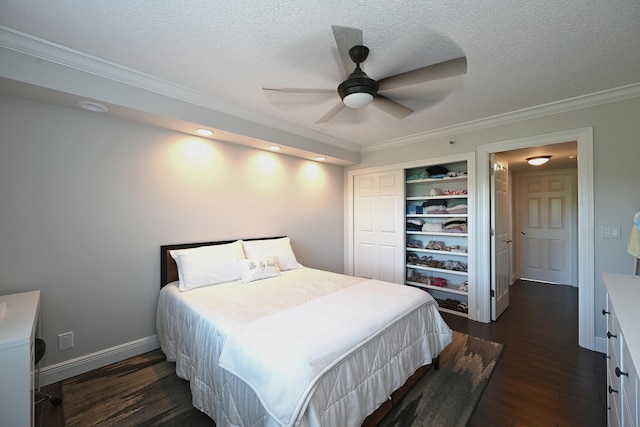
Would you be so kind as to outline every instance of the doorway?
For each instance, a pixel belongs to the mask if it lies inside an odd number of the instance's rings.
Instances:
[[[577,158],[577,143],[575,141],[501,152],[491,155],[491,203],[492,305],[491,320],[495,321],[509,305],[510,286],[518,279],[536,282],[577,286],[577,196],[576,192]],[[525,160],[536,156],[542,156],[550,158],[545,164],[531,165]]]
[[[493,261],[491,246],[491,211],[490,154],[526,148],[564,143],[568,141],[576,141],[578,149],[577,176],[578,198],[577,208],[578,224],[578,248],[579,333],[578,340],[580,346],[595,351],[594,287],[594,283],[593,194],[593,128],[585,128],[513,140],[509,140],[478,146],[478,232],[478,295],[490,296],[491,292],[491,265]],[[491,313],[491,298],[478,298],[477,307],[483,314]]]

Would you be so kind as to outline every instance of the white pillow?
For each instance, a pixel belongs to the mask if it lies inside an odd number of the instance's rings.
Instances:
[[[277,258],[279,269],[282,271],[293,269],[302,268],[303,266],[298,263],[291,247],[289,238],[287,237],[276,239],[272,239],[245,241],[242,242],[246,258],[252,258],[259,259],[274,256]]]
[[[242,278],[242,282],[246,283],[258,280],[281,275],[281,274],[276,257],[267,257],[269,258],[255,259],[239,259],[238,263],[240,267]]]
[[[241,239],[232,243],[210,246],[205,246],[194,248],[169,251],[176,262],[178,270],[179,282],[179,288],[182,292],[204,286],[217,284],[241,279],[241,272],[237,260],[245,258]]]

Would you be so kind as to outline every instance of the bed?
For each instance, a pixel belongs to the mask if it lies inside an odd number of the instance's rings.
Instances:
[[[287,237],[167,245],[161,247],[161,283],[156,322],[160,346],[169,361],[176,362],[176,375],[190,382],[193,406],[209,415],[218,427],[233,426],[348,426],[375,425],[431,365],[437,366],[438,355],[451,341],[452,333],[438,312],[436,303],[428,293],[410,287],[304,267],[297,262]]]

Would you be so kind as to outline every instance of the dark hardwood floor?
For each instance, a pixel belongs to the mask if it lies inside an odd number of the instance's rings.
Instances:
[[[603,354],[583,349],[578,346],[578,293],[576,288],[531,282],[517,281],[510,289],[510,306],[497,321],[489,324],[474,322],[452,315],[443,316],[452,329],[505,344],[503,353],[470,423],[471,427],[534,426],[606,426],[606,361]]]
[[[442,314],[452,329],[504,344],[505,348],[495,370],[470,423],[471,427],[577,426],[584,427],[606,425],[606,366],[604,355],[580,348],[577,343],[578,333],[578,294],[576,288],[519,281],[511,287],[510,306],[497,321],[487,324],[470,321],[459,316]],[[63,427],[63,409],[57,409],[44,401],[36,407],[36,427]],[[60,397],[60,382],[42,389]]]

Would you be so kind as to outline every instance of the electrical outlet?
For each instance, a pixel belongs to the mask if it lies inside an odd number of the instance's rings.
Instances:
[[[73,333],[72,331],[70,332],[63,333],[58,335],[58,343],[59,351],[61,351],[69,349],[73,347],[74,346]]]

